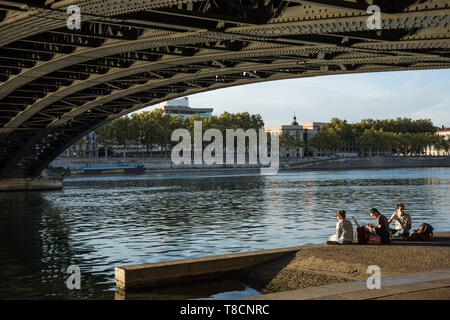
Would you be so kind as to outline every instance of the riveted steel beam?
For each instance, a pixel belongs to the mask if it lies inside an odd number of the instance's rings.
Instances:
[[[59,146],[52,149],[52,153],[46,156],[45,161],[38,161],[39,166],[35,167],[33,172],[28,175],[38,175],[42,170],[48,166],[50,162],[71,145],[87,134],[89,131],[94,130],[104,124],[128,113],[136,111],[141,108],[149,106],[149,104],[144,104],[127,109],[126,109],[119,113],[114,113],[104,117],[102,122],[79,133],[75,138],[71,137],[71,140],[67,140]],[[168,95],[163,98],[152,101],[152,106],[168,99],[172,99],[191,94],[192,94],[225,88],[244,84],[238,81],[233,83],[216,83],[209,88],[195,89],[181,93],[177,93]],[[296,78],[296,76],[285,74],[275,74],[268,79],[254,79],[245,83],[256,83],[264,81],[273,81],[285,79]],[[379,65],[365,68],[353,70],[353,73],[380,72]],[[319,74],[319,73],[307,75],[311,77],[322,75],[339,74],[339,72],[332,72]],[[448,68],[448,66],[443,66],[438,64],[431,67],[431,69]],[[395,71],[399,69],[390,67],[385,67],[382,71]],[[427,69],[425,66],[418,66],[418,70]],[[411,70],[411,67],[403,69],[406,70]]]
[[[0,99],[19,86],[24,85],[27,79],[34,77],[39,77],[55,68],[61,67],[61,65],[68,66],[77,63],[85,62],[95,58],[107,56],[114,50],[118,53],[130,51],[132,46],[137,46],[150,47],[161,46],[161,42],[168,41],[166,45],[174,44],[192,44],[205,42],[205,38],[221,37],[218,33],[201,32],[174,34],[163,38],[159,37],[149,40],[138,41],[134,44],[128,43],[108,46],[108,48],[102,47],[74,53],[63,57],[51,60],[51,64],[37,66],[12,79],[7,83],[0,87]],[[268,32],[269,25],[260,28],[248,27],[230,28],[228,33],[238,35],[257,36],[274,33],[277,38],[265,40],[283,44],[325,44],[309,40],[279,38],[280,35],[296,34],[300,35],[314,32],[315,28],[318,28],[317,24],[301,21],[302,22],[278,24],[275,26],[270,26],[273,30]],[[440,24],[445,23],[450,17],[450,9],[441,10],[431,18],[423,12],[415,12],[411,15],[400,14],[387,16],[383,21],[387,30],[398,28],[401,23],[406,24],[408,19],[415,19],[412,25],[415,28],[426,26],[430,24]],[[367,32],[366,17],[352,17],[338,23],[337,27],[320,27],[321,32],[340,32],[362,30]],[[330,25],[326,23],[321,25],[329,26]]]
[[[61,149],[80,135],[104,122],[136,109],[168,98],[230,86],[279,79],[368,72],[448,68],[450,56],[450,11],[447,0],[369,0],[319,0],[297,1],[269,0],[246,1],[240,0],[213,1],[171,0],[146,1],[130,0],[124,5],[115,0],[41,1],[0,1],[0,167],[8,168],[8,174],[18,176],[36,175]],[[83,18],[81,30],[69,30],[65,27],[67,5],[79,4]],[[371,14],[366,7],[374,4],[381,8],[382,30],[368,30],[367,20]]]
[[[6,167],[8,171],[12,163],[14,163],[30,149],[34,145],[44,137],[66,123],[80,116],[89,110],[94,110],[98,107],[105,105],[112,101],[119,99],[141,92],[149,91],[153,88],[159,88],[168,85],[191,80],[193,75],[183,75],[167,80],[166,79],[135,87],[130,90],[117,91],[109,96],[92,101],[81,107],[75,108],[69,112],[65,113],[63,117],[54,120],[48,125],[46,129],[33,137],[27,144],[23,145],[21,149]],[[296,63],[265,66],[260,65],[250,66],[241,66],[245,70],[257,70],[272,69],[276,71],[279,70],[279,73],[283,73],[283,69],[289,73],[290,69],[294,70],[299,65]],[[238,68],[230,68],[230,70],[222,70],[220,76],[222,77],[228,73],[234,74]],[[335,67],[334,69],[322,70],[320,71],[325,73],[335,71],[344,72]],[[203,76],[216,74],[217,70],[214,70],[205,72]],[[364,63],[370,66],[373,62],[376,67],[376,60],[369,60]],[[236,78],[230,76],[229,82],[232,83]],[[176,87],[172,87],[172,92],[179,92]],[[196,79],[201,78],[203,75],[196,75]],[[339,66],[345,63],[339,62]],[[298,70],[296,76],[299,77]],[[185,92],[184,87],[181,92]],[[168,90],[170,93],[170,88]]]

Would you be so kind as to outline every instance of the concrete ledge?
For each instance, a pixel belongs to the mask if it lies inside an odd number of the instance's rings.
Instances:
[[[334,295],[332,296],[344,294],[350,292],[364,291],[367,287],[365,283],[364,284],[357,282],[345,282],[343,283],[337,283],[333,284],[314,287],[310,287],[301,289],[289,290],[285,291],[246,298],[241,300],[307,300],[319,298]]]
[[[0,191],[22,191],[45,190],[57,190],[62,189],[63,186],[62,179],[38,178],[14,178],[10,179],[0,179]]]
[[[450,283],[450,269],[437,270],[422,272],[402,274],[398,275],[382,280],[381,290],[369,290],[364,281],[348,282],[308,288],[293,290],[247,298],[242,300],[359,300],[374,299],[408,293],[415,292],[420,292],[432,289],[436,289],[449,287]]]
[[[125,290],[149,287],[173,283],[204,279],[222,273],[234,272],[246,269],[254,266],[298,251],[302,247],[295,247],[265,250],[251,252],[237,253],[180,260],[116,267],[115,270],[115,280],[116,284],[119,289]]]

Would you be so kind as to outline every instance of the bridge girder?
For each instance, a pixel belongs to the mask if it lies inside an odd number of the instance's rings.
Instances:
[[[448,68],[450,64],[450,9],[448,0],[312,0],[308,1],[258,0],[213,0],[97,1],[93,0],[67,1],[30,0],[26,1],[0,1],[0,177],[34,177],[67,147],[91,130],[128,113],[175,97],[232,86],[283,79],[355,73]],[[81,8],[82,30],[70,30],[66,27],[67,7],[73,4]],[[368,5],[378,5],[382,12],[382,30],[368,30]]]

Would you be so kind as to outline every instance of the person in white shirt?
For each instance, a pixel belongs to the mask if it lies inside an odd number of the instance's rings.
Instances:
[[[353,241],[353,226],[351,222],[349,220],[345,219],[346,215],[346,213],[344,210],[340,210],[336,212],[336,217],[338,221],[336,225],[336,232],[334,235],[330,236],[329,241],[328,239],[327,244],[351,244]]]
[[[411,217],[409,214],[405,213],[405,207],[403,203],[398,203],[396,206],[396,210],[389,220],[388,221],[389,224],[393,221],[395,220],[395,229],[390,229],[391,233],[394,238],[401,237],[408,237],[411,229],[412,227],[412,222]]]

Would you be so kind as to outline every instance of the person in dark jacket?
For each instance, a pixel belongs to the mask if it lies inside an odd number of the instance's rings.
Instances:
[[[377,225],[368,224],[367,227],[373,234],[380,236],[382,244],[388,243],[390,242],[390,238],[389,225],[388,219],[383,215],[375,208],[370,209],[370,216],[376,219],[377,221]]]

